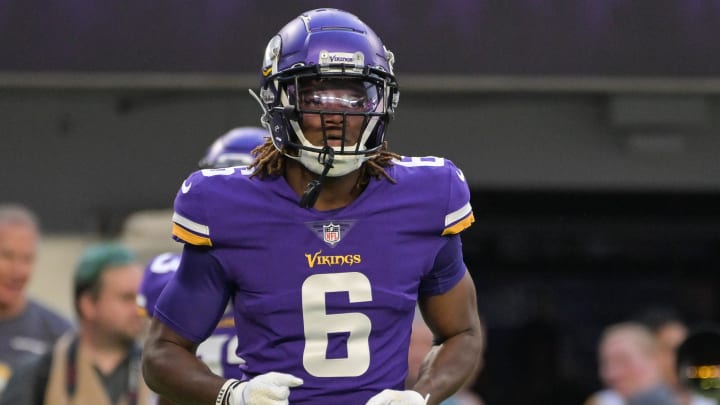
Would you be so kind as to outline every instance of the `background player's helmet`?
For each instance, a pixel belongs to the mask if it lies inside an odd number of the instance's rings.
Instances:
[[[263,144],[269,135],[268,131],[259,127],[239,127],[231,130],[220,137],[211,144],[203,158],[199,162],[200,169],[215,168],[221,168],[233,166],[248,165],[254,161],[254,157],[251,152],[258,146]]]
[[[305,114],[351,115],[364,117],[363,130],[359,142],[355,145],[334,146],[334,163],[327,176],[342,176],[360,167],[362,163],[382,148],[385,138],[386,128],[393,115],[399,99],[399,93],[393,70],[394,57],[371,28],[354,15],[341,10],[325,8],[307,11],[286,25],[269,42],[266,49],[262,69],[260,98],[267,112],[263,117],[263,122],[271,132],[274,146],[291,158],[298,160],[311,171],[319,174],[323,171],[322,157],[330,147],[325,136],[325,146],[318,147],[308,142],[299,126]],[[339,80],[354,79],[356,84],[362,83],[365,97],[359,99],[352,112],[302,108],[299,101],[300,83],[313,80]]]
[[[710,327],[706,327],[691,333],[677,349],[677,368],[679,376],[679,380],[694,392],[703,396],[720,400],[720,328],[714,325]]]

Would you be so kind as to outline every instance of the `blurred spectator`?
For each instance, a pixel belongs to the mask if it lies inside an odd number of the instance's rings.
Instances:
[[[416,312],[416,316],[413,322],[408,357],[408,375],[406,379],[406,387],[412,387],[417,380],[422,363],[427,354],[433,349],[433,334],[423,320],[420,314]],[[478,359],[478,364],[475,375],[470,379],[466,383],[458,392],[441,403],[440,405],[483,405],[484,403],[478,395],[470,389],[481,368],[481,359]]]
[[[28,283],[32,275],[36,257],[39,234],[39,227],[34,214],[28,208],[18,205],[2,204],[0,208],[0,394],[13,372],[19,365],[45,353],[62,334],[71,328],[71,323],[63,317],[27,296],[26,292]]]
[[[20,404],[27,405],[67,405],[71,404],[88,405],[150,405],[155,398],[144,383],[140,369],[140,347],[136,340],[144,330],[145,323],[137,309],[135,301],[142,276],[142,267],[136,263],[134,255],[126,248],[117,244],[97,244],[86,249],[79,261],[74,274],[74,302],[79,322],[78,332],[65,334],[55,345],[52,351],[20,369],[12,379],[4,396],[0,401],[2,405]]]
[[[650,329],[638,322],[625,322],[609,326],[603,331],[598,349],[600,376],[607,389],[595,393],[586,401],[586,405],[677,405],[671,390],[664,384],[659,364],[657,343]]]

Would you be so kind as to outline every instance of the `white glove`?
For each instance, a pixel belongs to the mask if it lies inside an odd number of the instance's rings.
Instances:
[[[302,384],[303,380],[292,375],[283,373],[273,372],[259,375],[246,382],[241,383],[236,380],[228,380],[221,390],[216,403],[224,405],[287,405],[291,387],[296,387]]]
[[[425,405],[429,396],[428,394],[424,399],[421,394],[416,391],[410,390],[399,391],[397,390],[386,389],[369,399],[366,405]]]

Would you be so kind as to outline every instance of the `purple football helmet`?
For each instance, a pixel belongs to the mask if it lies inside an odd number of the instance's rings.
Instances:
[[[266,138],[270,136],[267,130],[257,127],[239,127],[231,130],[220,137],[209,147],[205,155],[199,162],[200,169],[217,168],[221,168],[233,166],[249,165],[254,161],[254,157],[251,152],[258,146],[263,144]]]
[[[353,14],[337,9],[324,8],[305,12],[282,28],[269,42],[264,57],[259,100],[265,111],[263,122],[271,132],[274,145],[278,150],[294,152],[286,155],[299,161],[310,170],[319,174],[324,170],[323,157],[329,152],[335,157],[327,176],[341,176],[359,168],[362,163],[382,148],[385,138],[386,128],[394,113],[399,97],[398,87],[393,71],[394,56],[385,47],[373,30]],[[348,145],[343,124],[341,146],[328,145],[328,136],[323,126],[323,145],[319,146],[309,142],[301,129],[302,118],[309,114],[319,114],[323,120],[326,115],[359,116],[363,118],[361,134],[355,145]],[[339,88],[347,92],[340,95],[332,92]],[[324,87],[332,90],[323,92]]]

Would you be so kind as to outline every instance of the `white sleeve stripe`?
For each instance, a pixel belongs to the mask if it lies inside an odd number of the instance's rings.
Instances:
[[[457,210],[445,216],[445,227],[446,227],[454,223],[470,214],[472,212],[472,208],[470,202],[467,202],[464,206]]]
[[[210,231],[208,226],[195,222],[189,219],[184,217],[176,212],[174,212],[172,218],[173,222],[177,223],[179,225],[196,233],[200,234],[204,236],[209,236]]]

